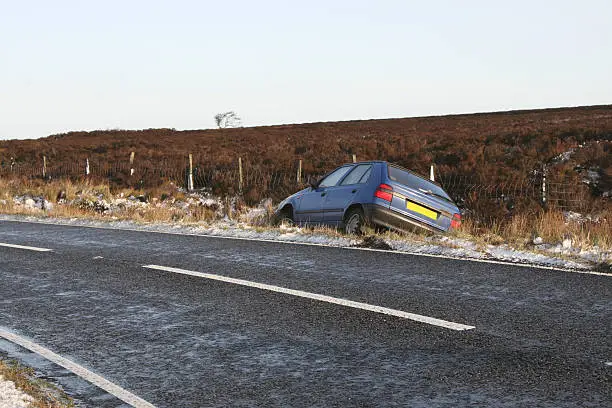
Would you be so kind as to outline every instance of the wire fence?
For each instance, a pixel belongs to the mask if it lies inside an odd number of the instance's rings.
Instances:
[[[606,200],[593,194],[590,187],[582,182],[572,181],[553,181],[542,172],[525,178],[500,181],[494,183],[476,176],[454,175],[441,175],[439,180],[440,184],[460,207],[478,218],[495,217],[502,215],[511,215],[517,212],[533,211],[545,208],[557,209],[563,211],[570,211],[590,213],[606,205]]]
[[[142,189],[157,187],[165,183],[172,183],[182,188],[204,189],[221,196],[241,195],[247,203],[253,204],[267,197],[279,200],[306,186],[309,179],[315,180],[323,176],[322,172],[302,172],[301,162],[289,165],[285,163],[277,169],[250,164],[241,160],[233,163],[216,164],[194,161],[191,166],[186,158],[167,158],[157,161],[143,161],[135,163],[82,160],[78,162],[61,162],[50,164],[14,163],[4,163],[0,165],[0,178],[58,180],[69,179],[73,181],[87,179],[109,182],[112,187],[126,187]],[[588,185],[576,180],[570,181],[542,172],[536,172],[520,179],[493,182],[489,179],[472,175],[452,174],[437,174],[437,181],[449,194],[462,210],[477,218],[492,218],[515,213],[519,211],[530,211],[549,207],[565,211],[590,212],[606,204],[605,198],[594,196]]]

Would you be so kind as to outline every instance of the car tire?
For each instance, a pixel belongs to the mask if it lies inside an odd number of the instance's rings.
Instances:
[[[344,222],[344,230],[346,234],[353,235],[363,235],[365,232],[365,228],[367,223],[362,209],[358,208],[353,208],[347,212]]]
[[[279,213],[276,224],[278,225],[293,226],[294,226],[295,223],[293,217],[293,212],[291,208],[290,207],[286,207]]]

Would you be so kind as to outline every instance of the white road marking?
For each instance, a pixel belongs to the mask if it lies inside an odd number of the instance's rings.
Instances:
[[[105,259],[101,256],[96,256],[92,258],[94,259],[93,260]]]
[[[0,328],[0,337],[19,345],[31,351],[36,353],[50,361],[63,367],[121,400],[137,408],[155,408],[155,406],[139,397],[129,392],[115,384],[75,363],[55,353],[44,347],[13,333]]]
[[[5,247],[19,249],[35,251],[40,252],[47,252],[54,251],[51,249],[41,248],[35,247],[18,245],[5,243],[0,243],[0,247]]]
[[[606,366],[612,366],[612,362],[606,362]]]
[[[164,271],[193,276],[261,289],[290,295],[344,306],[398,317],[445,328],[460,331],[474,329],[475,327],[403,311],[335,297],[297,290],[255,282],[212,274],[156,265],[145,265],[144,268]]]
[[[167,235],[190,236],[233,240],[274,243],[292,245],[297,245],[323,247],[347,250],[379,252],[433,258],[448,259],[466,262],[472,262],[504,265],[527,268],[547,270],[592,275],[612,277],[610,273],[587,270],[572,269],[555,266],[548,266],[544,265],[487,259],[472,258],[447,255],[395,250],[389,250],[355,247],[339,246],[320,243],[301,242],[261,238],[256,238],[238,237],[209,234],[202,234],[181,232],[159,231],[122,227],[114,227],[83,225],[79,225],[57,222],[28,221],[12,219],[0,219],[1,221],[62,226],[76,228],[83,228],[146,233],[151,233]]]

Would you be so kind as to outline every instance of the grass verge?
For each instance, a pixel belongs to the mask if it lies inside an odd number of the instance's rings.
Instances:
[[[269,200],[253,211],[243,205],[239,199],[220,199],[186,192],[169,183],[149,190],[135,190],[125,189],[111,191],[108,184],[97,184],[90,180],[75,182],[67,180],[52,181],[34,180],[0,180],[0,213],[45,216],[57,218],[81,218],[99,220],[127,220],[142,223],[180,223],[184,225],[200,225],[224,219],[240,220],[254,230],[260,232],[273,228],[272,222],[274,207]],[[589,257],[594,262],[610,263],[609,254],[612,249],[612,210],[606,209],[586,217],[578,215],[571,216],[558,210],[541,211],[533,213],[519,213],[503,218],[484,222],[466,217],[459,229],[451,232],[448,236],[470,241],[483,252],[489,246],[507,245],[513,249],[526,250],[564,258],[575,256],[581,252],[603,253],[599,260]],[[384,239],[452,246],[456,244],[451,240],[442,241],[432,238],[432,233],[419,229],[406,234],[385,233],[377,236]],[[314,232],[336,237],[343,236],[340,232],[326,228],[315,228]],[[32,200],[27,205],[25,197],[38,198],[35,207]],[[48,208],[40,203],[43,199],[49,203]]]
[[[55,385],[49,382],[36,377],[35,372],[32,368],[26,367],[21,365],[17,362],[0,358],[0,375],[5,379],[14,383],[16,388],[33,398],[29,406],[32,408],[71,408],[75,407],[74,401],[62,390]]]
[[[530,249],[537,245],[539,237],[542,243],[561,244],[566,247],[586,251],[596,248],[606,251],[612,249],[612,211],[608,210],[600,213],[593,217],[572,219],[562,212],[557,210],[549,210],[531,214],[516,214],[506,219],[493,221],[485,226],[467,218],[455,233],[458,237],[466,238],[482,245],[491,244],[491,245],[508,244],[521,249]]]

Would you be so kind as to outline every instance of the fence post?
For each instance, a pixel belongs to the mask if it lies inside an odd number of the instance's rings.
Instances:
[[[302,168],[302,159],[299,160],[297,175],[297,185],[299,186],[301,182]]]
[[[133,176],[134,174],[134,168],[133,168],[135,156],[135,152],[131,152],[130,157],[130,176]]]
[[[542,204],[545,209],[546,209],[547,205],[547,201],[546,184],[546,165],[543,165],[543,170],[542,175],[543,173],[542,184]]]
[[[434,166],[433,163],[430,167],[430,179],[431,181],[435,181],[434,170]]]
[[[90,173],[90,167],[89,160],[87,157],[86,162],[85,174],[88,176]]]
[[[356,154],[352,154],[352,159],[353,163],[356,163],[357,161]]]
[[[240,156],[238,160],[239,170],[239,193],[242,194],[243,188],[243,172],[242,159]]]
[[[46,178],[46,156],[43,156],[43,164],[42,175],[43,179]]]
[[[193,155],[191,154],[189,154],[189,166],[188,183],[188,187],[187,185],[188,191],[192,191],[194,187],[193,178]]]

